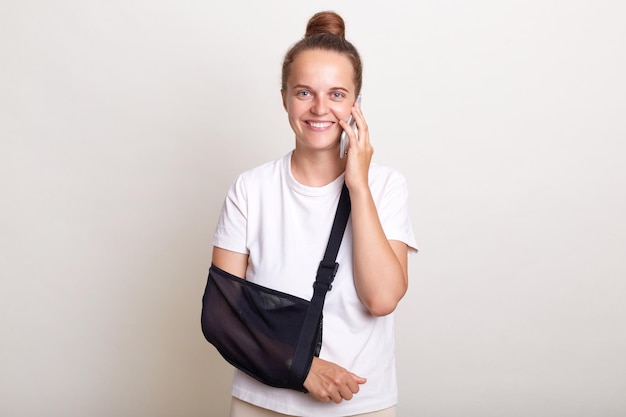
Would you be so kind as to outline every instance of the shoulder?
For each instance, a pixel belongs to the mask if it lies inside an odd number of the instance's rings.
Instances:
[[[383,165],[377,163],[373,163],[370,165],[369,176],[370,188],[382,188],[387,190],[399,187],[407,187],[406,176],[398,170],[389,166]]]
[[[267,162],[253,168],[247,170],[239,174],[232,183],[230,188],[231,192],[235,191],[239,193],[245,193],[252,192],[255,190],[260,190],[266,187],[273,185],[283,177],[285,166],[288,161],[289,154],[272,161]]]
[[[253,183],[265,181],[282,175],[287,160],[290,156],[290,153],[275,160],[267,162],[253,168],[247,170],[238,175],[236,181],[247,183]]]

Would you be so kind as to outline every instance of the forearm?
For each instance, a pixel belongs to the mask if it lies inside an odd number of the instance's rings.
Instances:
[[[398,303],[406,292],[408,286],[407,269],[407,250],[406,245],[400,242],[390,243],[383,230],[369,187],[365,187],[358,190],[351,190],[353,239],[354,275],[355,286],[360,299],[373,315],[380,316],[386,315],[394,311]]]

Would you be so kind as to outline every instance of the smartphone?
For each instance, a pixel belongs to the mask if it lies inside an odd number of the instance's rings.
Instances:
[[[344,158],[346,153],[349,142],[349,140],[346,132],[345,130],[341,133],[340,140],[340,158]],[[355,125],[352,114],[348,118],[347,122],[353,129]],[[357,95],[356,103],[361,103],[361,95]]]

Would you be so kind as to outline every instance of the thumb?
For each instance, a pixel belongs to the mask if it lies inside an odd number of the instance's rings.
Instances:
[[[357,382],[359,384],[363,384],[367,382],[367,378],[361,377],[353,373],[352,374],[353,379],[354,377],[355,382]]]

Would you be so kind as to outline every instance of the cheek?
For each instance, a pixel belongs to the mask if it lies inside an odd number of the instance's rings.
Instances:
[[[296,118],[300,115],[301,115],[303,111],[303,107],[302,104],[294,100],[295,101],[290,101],[287,106],[287,111],[290,118]]]
[[[289,122],[290,125],[295,129],[299,129],[301,117],[302,118],[303,110],[298,105],[294,106],[293,103],[287,107],[287,115]]]
[[[352,106],[342,106],[334,112],[337,118],[346,121],[351,115]]]

